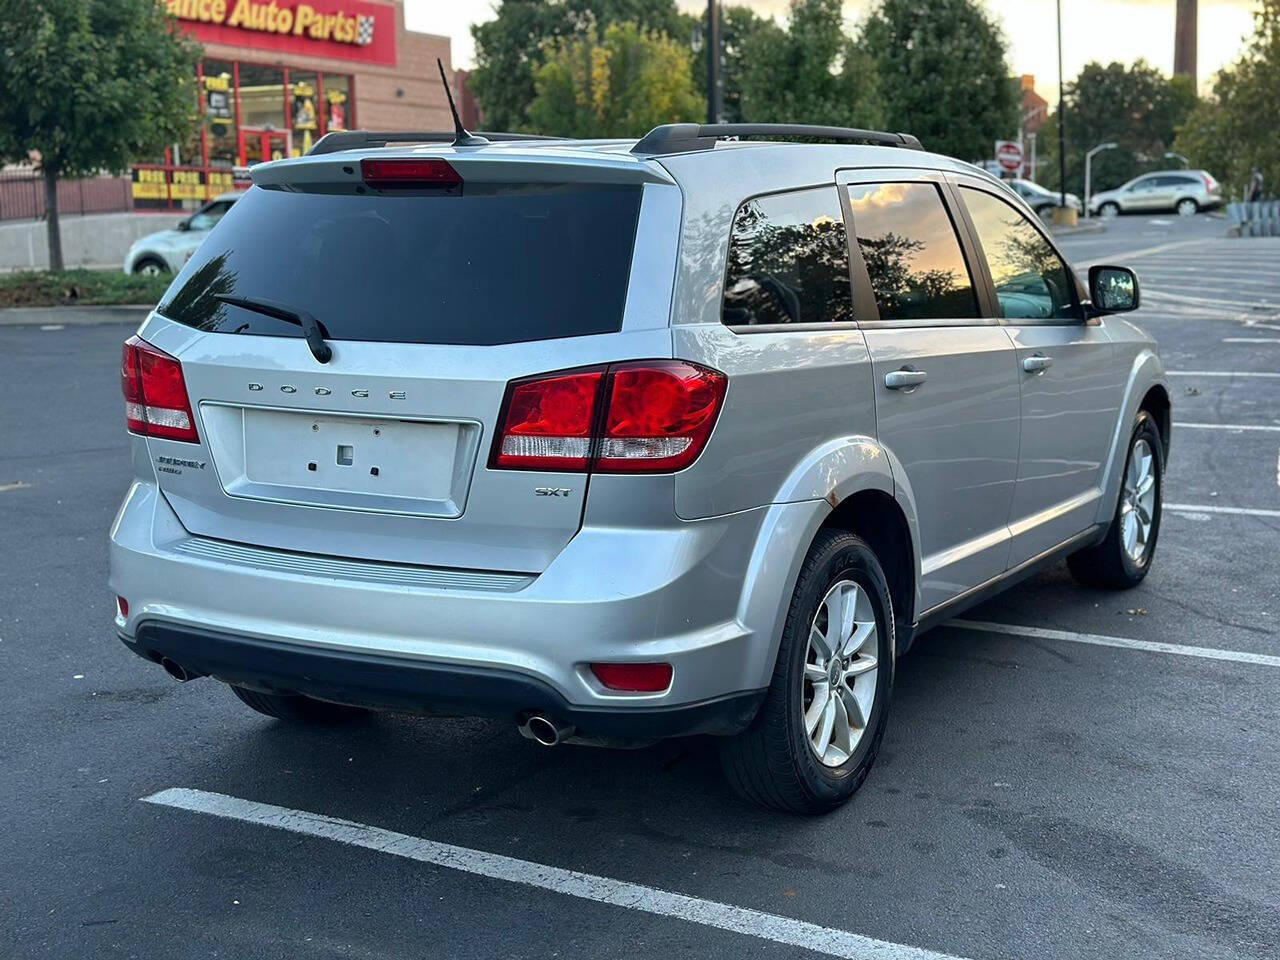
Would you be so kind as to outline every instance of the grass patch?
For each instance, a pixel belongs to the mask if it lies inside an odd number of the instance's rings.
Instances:
[[[155,276],[127,275],[119,271],[74,269],[61,272],[39,271],[0,274],[0,308],[11,307],[72,306],[138,304],[156,304],[173,278],[168,273]]]

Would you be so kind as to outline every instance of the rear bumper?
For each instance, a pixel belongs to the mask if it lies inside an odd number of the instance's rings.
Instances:
[[[129,616],[115,618],[116,631],[129,647],[152,661],[167,656],[188,670],[226,680],[340,701],[473,715],[504,716],[542,710],[599,736],[659,737],[695,732],[727,733],[745,726],[772,674],[776,637],[794,576],[788,568],[812,530],[814,504],[785,504],[653,529],[585,526],[541,574],[494,586],[456,577],[445,585],[375,576],[330,559],[283,553],[270,565],[230,546],[190,537],[153,484],[138,482],[130,491],[111,531],[111,588],[129,602]],[[675,675],[663,693],[630,694],[604,689],[587,666],[594,662],[671,662]]]
[[[319,698],[373,707],[461,715],[517,718],[526,713],[539,713],[575,727],[578,733],[589,736],[639,740],[698,734],[729,734],[745,727],[753,716],[765,691],[724,696],[696,703],[622,710],[571,705],[553,687],[535,678],[501,669],[453,666],[373,653],[323,650],[283,642],[233,636],[205,629],[149,621],[138,624],[136,638],[119,637],[132,652],[154,663],[165,657],[181,664],[189,673],[253,687],[301,693]]]

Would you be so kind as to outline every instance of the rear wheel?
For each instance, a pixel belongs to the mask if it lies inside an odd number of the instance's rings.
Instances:
[[[352,721],[369,715],[370,711],[357,707],[328,702],[300,695],[267,693],[231,684],[231,689],[240,700],[255,711],[273,718],[296,723],[311,724],[332,724]]]
[[[798,579],[780,645],[771,685],[759,711],[748,730],[722,743],[722,765],[733,788],[747,800],[790,812],[817,813],[834,809],[846,801],[864,781],[876,757],[888,716],[894,666],[894,623],[887,581],[875,554],[861,538],[844,531],[822,531],[811,548]]]
[[[1189,198],[1184,198],[1177,203],[1176,207],[1176,211],[1180,216],[1185,217],[1194,216],[1199,210],[1199,206],[1196,200]]]
[[[144,257],[135,264],[133,270],[135,274],[151,276],[169,273],[167,266],[162,261],[157,258],[151,257]]]
[[[1150,567],[1157,541],[1162,513],[1162,488],[1164,461],[1163,443],[1153,417],[1146,411],[1140,411],[1132,434],[1116,513],[1103,541],[1068,557],[1068,566],[1074,578],[1083,585],[1116,589],[1127,589],[1135,586],[1144,579]]]

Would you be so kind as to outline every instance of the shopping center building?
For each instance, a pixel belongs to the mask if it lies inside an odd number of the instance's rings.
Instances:
[[[222,192],[248,185],[247,168],[260,161],[304,154],[317,139],[329,131],[358,128],[393,130],[449,129],[453,126],[435,62],[440,57],[452,82],[449,38],[405,30],[402,0],[161,0],[174,18],[205,48],[196,78],[198,125],[189,142],[171,145],[155,163],[134,166],[132,192],[136,209],[190,208]]]

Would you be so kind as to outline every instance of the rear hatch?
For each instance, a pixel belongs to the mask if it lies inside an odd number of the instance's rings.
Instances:
[[[256,167],[255,185],[215,228],[175,281],[141,335],[180,361],[201,445],[154,437],[147,439],[161,487],[187,531],[195,535],[292,551],[453,568],[540,572],[579,529],[588,479],[580,473],[489,468],[490,449],[508,382],[540,373],[629,359],[671,356],[667,326],[679,217],[679,193],[657,166],[625,158],[493,147],[460,156],[432,150],[432,179],[385,183],[347,154]],[[297,324],[220,298],[271,304],[314,316],[333,355],[321,363]],[[423,153],[379,153],[378,157],[421,158]]]

